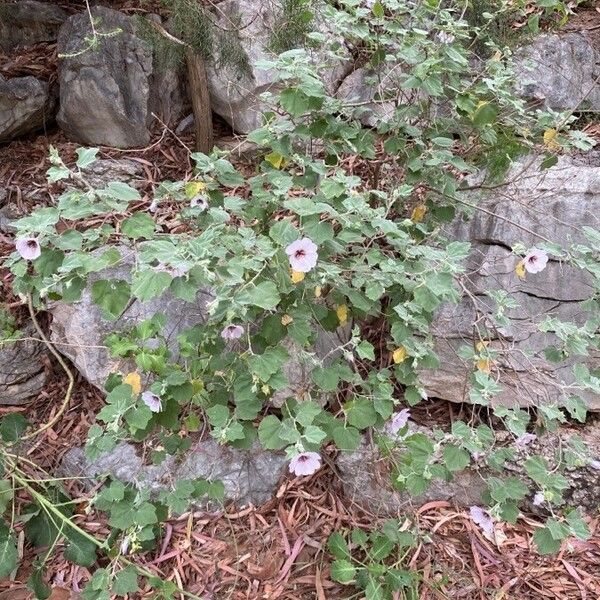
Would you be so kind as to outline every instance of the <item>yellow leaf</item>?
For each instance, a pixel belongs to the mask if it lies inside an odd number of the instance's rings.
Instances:
[[[316,286],[314,290],[314,294],[317,298],[321,297],[322,291],[322,287],[320,286]]]
[[[525,262],[522,260],[517,263],[517,264],[515,268],[515,272],[520,279],[525,279],[526,275]]]
[[[270,393],[270,388],[267,384],[263,384],[261,388],[261,390],[265,395],[269,395]]]
[[[477,369],[482,372],[489,373],[491,370],[492,361],[489,359],[479,359],[477,362]]]
[[[348,319],[348,307],[344,304],[337,306],[336,311],[340,324],[342,325],[346,323]]]
[[[130,372],[124,378],[122,383],[127,384],[132,388],[133,395],[138,395],[141,391],[141,379],[140,375],[136,372]]]
[[[544,144],[548,149],[553,150],[560,149],[561,145],[556,139],[558,135],[558,133],[556,129],[551,128],[544,131],[543,138]]]
[[[427,207],[423,204],[418,204],[413,210],[411,216],[411,220],[416,223],[418,223],[422,221],[427,211]]]
[[[482,352],[488,346],[490,342],[488,341],[480,341],[476,344],[476,348],[477,352]]]
[[[305,272],[292,271],[291,274],[291,279],[293,283],[298,283],[304,280],[305,276]]]
[[[492,60],[497,61],[498,61],[501,59],[502,55],[501,51],[497,50],[492,57]]]
[[[286,326],[293,322],[293,318],[289,315],[288,314],[284,314],[281,319],[281,321],[282,325]]]
[[[206,189],[206,184],[201,181],[191,181],[185,184],[185,193],[188,198],[193,198]]]
[[[393,361],[395,364],[399,364],[405,361],[408,356],[407,349],[402,346],[401,346],[394,350],[392,355]]]
[[[280,154],[276,152],[272,152],[265,156],[265,160],[270,164],[276,169],[280,169],[284,165],[285,161],[284,157]]]

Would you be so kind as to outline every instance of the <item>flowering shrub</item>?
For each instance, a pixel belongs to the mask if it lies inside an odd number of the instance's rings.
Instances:
[[[258,442],[264,449],[285,451],[292,474],[306,477],[321,468],[323,447],[331,443],[343,451],[358,448],[362,432],[371,428],[382,451],[395,458],[394,486],[421,494],[434,478],[448,479],[483,455],[499,473],[511,449],[496,449],[495,432],[488,426],[454,422],[449,432],[436,431],[433,437],[409,431],[409,407],[427,398],[416,372],[437,367],[429,325],[438,306],[460,298],[455,282],[470,245],[445,239],[439,226],[452,219],[463,201],[459,192],[467,176],[485,168],[497,176],[515,159],[541,146],[547,167],[555,162],[557,151],[590,147],[584,135],[569,130],[570,116],[530,109],[513,94],[510,50],[494,46],[482,28],[473,30],[461,16],[460,3],[378,1],[369,9],[349,0],[321,9],[336,36],[309,35],[322,60],[316,64],[314,50],[290,50],[263,66],[278,72],[281,92],[264,94],[272,110],[250,138],[261,155],[254,175],[243,176],[221,151],[192,155],[196,167],[190,181],[162,182],[145,208],[137,190],[119,181],[97,190],[87,182],[84,169],[96,160],[97,148],[79,149],[77,163],[69,168],[53,149],[48,181],[68,183],[55,206],[41,208],[19,221],[15,251],[6,262],[14,277],[14,291],[42,309],[48,299],[76,302],[87,285],[106,318],[116,320],[134,299],[144,303],[168,291],[191,304],[200,290],[211,294],[206,321],[180,334],[176,359],[160,339],[166,321],[160,314],[128,331],[116,331],[105,341],[113,355],[134,360],[137,372],[112,374],[106,384],[106,403],[89,433],[88,456],[96,457],[126,439],[142,440],[158,431],[176,432],[204,418],[215,440],[245,449]],[[112,525],[129,552],[149,542],[159,517],[150,494],[113,483],[94,500],[98,508],[110,512]],[[329,94],[320,74],[347,59],[349,46],[376,75],[395,71],[392,87],[379,81],[372,99],[361,103]],[[490,477],[489,508],[472,507],[477,523],[489,530],[493,518],[517,519],[517,505],[530,491],[517,477]],[[518,248],[517,276],[543,272],[550,253],[594,271],[596,246],[564,256],[557,248]],[[499,387],[489,373],[494,356],[484,339],[471,352],[475,401],[486,405]],[[560,504],[564,478],[539,460],[526,471],[538,489],[533,502]],[[283,366],[296,355],[306,358],[313,365],[309,387],[275,407],[273,395],[288,385]],[[541,551],[553,551],[556,541],[574,533],[585,537],[585,525],[576,511],[556,517],[537,539]],[[188,483],[160,500],[176,514],[189,498],[221,494],[213,482]],[[313,348],[319,333],[350,325],[351,333],[326,360],[317,358]],[[107,550],[114,540],[96,543],[74,527],[73,561],[93,562],[97,547]],[[515,436],[525,436],[530,417],[525,411],[499,407],[494,413]],[[136,256],[129,279],[87,278],[122,262],[125,251]],[[179,233],[166,232],[156,218],[166,205],[178,205]],[[85,598],[107,598],[108,572],[98,569]],[[362,326],[377,318],[384,322],[385,342],[375,347]],[[470,40],[474,34],[492,50],[486,61],[472,54]],[[559,407],[543,407],[541,421],[547,426],[565,418]],[[585,465],[585,452],[579,445],[569,466]],[[557,129],[552,149],[542,143],[550,126]],[[580,372],[586,386],[599,387],[595,374]],[[582,419],[582,405],[571,399],[568,411]],[[10,533],[0,533],[9,554],[15,544]],[[133,587],[129,570],[115,592]],[[104,225],[86,228],[86,219],[102,216]],[[565,329],[565,344],[582,332]],[[175,453],[187,446],[173,443],[166,451]],[[375,115],[376,128],[362,125]]]

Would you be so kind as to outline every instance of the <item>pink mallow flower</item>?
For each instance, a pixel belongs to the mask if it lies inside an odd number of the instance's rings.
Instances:
[[[41,252],[41,247],[37,239],[32,237],[23,238],[17,239],[15,243],[15,247],[17,251],[23,259],[28,260],[35,260],[40,256]]]
[[[544,270],[546,266],[548,261],[548,257],[547,253],[542,250],[535,248],[533,248],[528,251],[523,260],[524,265],[527,272],[532,273],[538,273]]]
[[[290,473],[293,473],[297,476],[304,476],[311,475],[321,468],[321,456],[315,452],[303,452],[294,457],[290,462],[289,469]]]
[[[478,506],[471,506],[469,511],[471,520],[482,529],[482,530],[487,536],[492,537],[494,532],[494,525],[493,520],[490,516],[488,512]]]
[[[241,338],[244,333],[244,327],[240,325],[236,325],[230,324],[225,327],[221,332],[221,337],[226,340],[233,340]]]
[[[532,502],[534,506],[541,506],[544,502],[545,500],[544,493],[540,491],[539,491],[535,493],[535,494]]]
[[[208,201],[204,195],[200,194],[192,198],[190,202],[190,208],[197,208],[204,212],[207,209],[209,205]]]
[[[286,247],[285,251],[288,256],[292,270],[298,272],[307,273],[315,267],[318,259],[317,246],[311,239],[306,237],[293,242]]]
[[[385,427],[385,431],[388,435],[392,436],[396,436],[400,430],[405,427],[410,417],[410,411],[407,407],[398,412],[394,413],[388,422]]]
[[[144,391],[141,396],[143,403],[153,412],[160,412],[162,409],[162,402],[160,397],[154,393],[150,391]]]

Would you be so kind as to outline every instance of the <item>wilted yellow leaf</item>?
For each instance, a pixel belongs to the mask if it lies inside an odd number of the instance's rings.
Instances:
[[[544,144],[548,149],[553,150],[560,149],[561,145],[556,139],[558,134],[557,129],[551,128],[544,131],[543,138]]]
[[[422,221],[427,211],[427,206],[423,204],[418,204],[413,210],[411,216],[411,220],[416,223],[418,223]]]
[[[286,326],[293,322],[293,318],[289,315],[288,314],[284,314],[281,319],[281,321],[282,325]]]
[[[321,286],[316,286],[314,290],[314,294],[317,298],[321,297],[322,291],[322,290]]]
[[[488,346],[490,342],[488,341],[480,341],[476,344],[476,348],[477,352],[482,352]]]
[[[191,181],[185,184],[185,193],[188,198],[193,198],[206,189],[206,184],[201,181]]]
[[[526,273],[525,264],[523,260],[522,260],[517,263],[517,264],[515,268],[515,272],[520,279],[525,279]]]
[[[293,283],[298,283],[304,280],[305,276],[305,272],[293,271],[291,273],[291,279]]]
[[[263,384],[261,388],[261,390],[265,395],[269,395],[271,390],[270,391],[270,387],[266,384]]]
[[[265,155],[265,161],[272,165],[276,169],[280,169],[285,164],[285,160],[283,156],[277,152],[273,152]]]
[[[141,379],[140,375],[136,372],[129,372],[123,379],[123,383],[129,385],[132,389],[134,395],[138,395],[141,391]]]
[[[497,61],[498,61],[501,59],[502,55],[501,51],[497,50],[492,57],[492,60]]]
[[[340,324],[342,325],[346,323],[348,319],[348,307],[344,304],[337,306],[336,311]]]
[[[393,361],[395,364],[399,364],[405,361],[408,356],[407,349],[402,346],[401,346],[394,350],[392,355]]]
[[[492,361],[489,359],[479,359],[477,362],[477,369],[482,372],[489,373],[491,370]]]

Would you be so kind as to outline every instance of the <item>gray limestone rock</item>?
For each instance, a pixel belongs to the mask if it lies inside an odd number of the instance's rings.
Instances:
[[[61,476],[90,478],[94,483],[103,476],[108,475],[125,483],[130,483],[155,493],[169,489],[181,480],[206,479],[212,481],[222,481],[225,489],[225,502],[241,507],[249,504],[260,505],[270,500],[276,490],[279,481],[285,473],[287,461],[284,455],[262,450],[258,446],[248,450],[239,450],[218,444],[213,438],[196,443],[179,461],[174,457],[168,457],[159,465],[147,464],[134,445],[129,443],[121,443],[113,450],[92,461],[87,459],[82,448],[69,449],[58,470]],[[210,503],[201,507],[211,507]]]
[[[0,3],[0,48],[4,51],[10,51],[18,47],[40,42],[51,42],[57,39],[59,27],[67,18],[66,12],[61,8],[53,3],[30,0],[21,0],[15,3]]]
[[[526,406],[562,402],[568,395],[581,395],[590,410],[600,410],[600,395],[578,389],[571,369],[577,363],[585,363],[592,369],[600,366],[600,353],[592,351],[589,356],[572,355],[557,363],[549,361],[544,352],[547,347],[562,345],[553,331],[540,332],[539,324],[547,317],[582,325],[592,316],[581,303],[594,295],[592,278],[589,273],[551,258],[544,271],[519,279],[514,270],[520,258],[509,249],[519,242],[529,249],[543,242],[540,236],[567,249],[570,245],[584,242],[583,228],[587,226],[600,230],[600,219],[597,205],[600,201],[600,153],[591,153],[585,157],[561,157],[554,167],[540,172],[540,159],[530,157],[518,163],[507,176],[508,184],[482,194],[479,201],[469,191],[468,202],[478,202],[482,210],[477,210],[471,219],[457,218],[447,229],[447,239],[469,241],[472,245],[462,282],[466,291],[457,305],[445,304],[438,311],[432,326],[440,367],[420,371],[421,382],[429,395],[457,402],[469,402],[470,380],[475,364],[459,355],[459,349],[464,346],[472,348],[481,340],[490,341],[488,348],[497,352],[492,371],[503,390],[491,400],[493,404]],[[491,291],[503,291],[518,304],[505,310],[506,323],[500,323],[495,319],[496,303],[486,294]]]
[[[41,392],[47,380],[47,374],[43,359],[46,353],[44,344],[34,340],[24,339],[20,341],[0,343],[0,405],[23,405]],[[37,337],[32,327],[27,327],[22,332],[22,338]]]
[[[74,15],[67,20],[61,28],[58,40],[58,52],[69,56],[61,59],[59,65],[60,107],[57,117],[58,123],[68,136],[81,143],[92,145],[104,145],[125,148],[146,145],[150,139],[149,124],[150,79],[152,75],[152,51],[148,44],[136,35],[133,19],[119,12],[105,7],[97,6],[92,9],[92,14],[97,21],[96,29],[104,35],[97,47],[84,50],[88,44],[85,38],[92,34],[89,16],[85,12]]]
[[[53,110],[54,102],[50,93],[48,83],[30,76],[5,79],[0,74],[0,142],[6,142],[25,134],[39,129],[53,119]]]
[[[577,110],[600,111],[600,53],[595,48],[587,34],[582,32],[548,33],[536,37],[533,42],[517,52],[517,71],[519,75],[518,92],[526,99],[536,101],[556,110]]]

